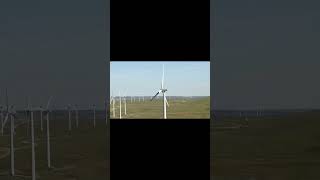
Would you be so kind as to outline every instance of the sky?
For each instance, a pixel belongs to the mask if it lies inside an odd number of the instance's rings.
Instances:
[[[29,1],[21,0],[12,1],[6,0],[0,2],[0,103],[4,103],[4,94],[5,88],[8,88],[9,96],[9,102],[17,107],[25,107],[26,103],[26,96],[28,96],[32,105],[37,106],[45,104],[51,95],[54,97],[52,102],[57,108],[69,104],[76,104],[85,107],[95,104],[99,107],[103,107],[104,103],[104,98],[107,96],[106,89],[107,60],[109,59],[109,17],[106,12],[108,7],[107,1],[101,0],[57,0],[51,1],[33,0]]]
[[[158,92],[161,87],[162,72],[163,64],[165,69],[164,80],[164,87],[168,89],[166,93],[167,96],[210,96],[210,62],[206,61],[202,61],[171,62],[167,61],[161,62],[162,61],[154,62],[140,61],[132,62],[126,61],[128,62],[111,62],[110,67],[110,91],[111,95],[118,96],[120,91],[120,95],[134,96],[153,96]]]
[[[254,0],[216,0],[211,3],[211,82],[213,102],[211,107],[219,109],[250,109],[259,107],[268,108],[320,108],[320,83],[318,83],[320,75],[319,66],[320,20],[319,1],[277,0],[266,0],[262,1]],[[0,104],[4,99],[4,87],[9,89],[9,102],[19,107],[25,107],[27,95],[33,105],[45,104],[50,95],[54,96],[53,103],[57,106],[64,106],[69,103],[81,105],[86,107],[94,103],[102,107],[108,83],[107,64],[109,57],[109,19],[107,1],[101,0],[62,0],[48,1],[34,0],[30,1],[20,0],[2,0],[0,4]],[[172,78],[179,79],[180,87],[174,88],[176,81],[168,80],[168,95],[181,94],[191,94],[191,88],[179,88],[186,85],[187,78],[179,78],[178,74],[173,73],[168,66],[168,75]],[[155,70],[149,77],[157,76],[154,81],[150,81],[150,89],[134,89],[129,92],[134,94],[154,92],[159,88],[161,79],[161,65],[159,69]],[[206,94],[200,88],[193,93]],[[119,89],[128,88],[119,85]],[[192,79],[191,74],[184,74]]]
[[[292,108],[320,108],[320,85],[319,81],[320,73],[319,69],[320,65],[319,42],[320,44],[320,12],[318,8],[320,5],[320,1],[275,0],[267,0],[263,1],[247,0],[240,1],[236,0],[216,0],[211,5],[211,64],[213,109],[255,109],[259,107],[266,109],[271,108],[289,109]]]

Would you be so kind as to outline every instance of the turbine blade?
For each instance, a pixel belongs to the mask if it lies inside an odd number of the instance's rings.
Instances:
[[[163,89],[164,83],[164,63],[163,66],[163,71],[162,78],[161,89]]]
[[[150,101],[151,101],[159,94],[161,90],[155,94]]]
[[[6,116],[3,122],[3,127],[1,128],[4,128],[9,116],[9,111],[8,113],[7,111]]]
[[[166,103],[169,108],[169,104],[167,100],[166,96],[164,96],[165,100]]]

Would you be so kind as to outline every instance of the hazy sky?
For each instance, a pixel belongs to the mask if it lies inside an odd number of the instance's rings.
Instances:
[[[213,107],[220,108],[255,108],[259,106],[266,108],[320,108],[320,85],[318,81],[320,74],[319,48],[320,38],[319,32],[320,13],[318,9],[320,2],[316,1],[278,0],[259,1],[255,0],[217,0],[211,3],[215,11],[211,13],[212,28],[211,53],[214,58],[211,70],[214,101]],[[46,1],[36,0],[28,1],[22,0],[10,1],[0,1],[0,102],[3,102],[4,88],[8,87],[10,102],[20,107],[25,105],[25,99],[28,94],[33,105],[45,104],[50,95],[55,96],[55,102],[57,106],[74,103],[86,106],[93,103],[103,106],[103,99],[106,94],[106,66],[109,55],[109,20],[107,15],[108,3],[103,0],[65,0]],[[161,77],[161,65],[159,69],[154,71],[155,80],[149,90],[141,90],[142,94],[159,89]],[[168,80],[168,94],[173,95],[179,92],[190,94],[189,88],[171,89],[175,84]],[[187,78],[183,78],[180,82],[185,86]],[[174,74],[173,69],[168,68],[168,74]],[[134,93],[141,93],[137,88]]]
[[[153,96],[158,92],[161,86],[162,72],[163,63],[165,68],[164,83],[164,87],[168,89],[167,96],[210,96],[210,62],[203,61],[195,62],[168,62],[170,61],[162,62],[140,62],[111,62],[110,69],[110,92],[115,94],[113,95],[118,97],[119,91],[124,94],[127,88],[127,96]]]
[[[44,104],[51,94],[55,97],[54,101],[57,106],[65,105],[69,103],[74,103],[85,106],[95,103],[103,106],[105,96],[106,82],[107,59],[109,55],[108,41],[109,35],[108,31],[109,25],[109,18],[106,14],[107,4],[106,0],[56,0],[52,1],[32,0],[31,1],[19,0],[15,1],[0,1],[0,8],[0,102],[3,103],[4,95],[4,89],[7,87],[9,91],[9,101],[18,106],[25,106],[25,98],[28,94],[33,105],[37,105]]]
[[[318,9],[320,2],[316,1],[278,0],[267,0],[263,1],[247,0],[242,1],[234,0],[216,0],[211,5],[215,12],[211,12],[211,22],[216,22],[211,24],[211,31],[212,35],[211,44],[211,55],[214,59],[211,64],[212,65],[213,85],[213,94],[214,100],[213,107],[219,109],[250,108],[255,108],[259,106],[266,108],[320,108],[320,85],[319,81],[320,73],[320,57],[319,53],[320,37],[319,29],[320,13]]]

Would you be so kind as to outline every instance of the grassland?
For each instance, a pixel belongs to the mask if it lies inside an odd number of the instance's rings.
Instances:
[[[210,118],[210,97],[203,97],[205,98],[193,99],[186,99],[168,100],[169,106],[167,109],[167,119],[206,119]],[[138,102],[138,101],[133,102],[128,98],[126,103],[127,109],[127,115],[124,114],[124,104],[122,103],[121,107],[122,114],[122,118],[127,119],[163,119],[163,103],[162,98],[156,99],[153,101],[147,100]],[[115,117],[113,117],[112,103],[110,107],[110,112],[111,118],[115,118],[119,118],[119,101],[116,101],[115,108]]]
[[[103,119],[97,120],[96,126],[94,129],[92,122],[86,119],[79,118],[79,128],[75,128],[75,121],[72,122],[73,128],[71,133],[67,132],[68,124],[68,120],[61,118],[51,120],[51,148],[52,156],[51,158],[53,169],[47,169],[46,150],[46,125],[44,120],[44,132],[40,131],[39,117],[35,117],[35,124],[36,146],[35,150],[36,154],[36,169],[37,179],[50,180],[67,180],[75,179],[79,180],[100,179],[109,179],[109,173],[110,171],[108,154],[110,149],[107,146],[107,136],[108,136],[106,124]],[[7,129],[5,137],[0,135],[0,180],[13,179],[31,179],[31,139],[27,132],[26,124],[23,124],[17,127],[15,139],[15,167],[17,176],[13,178],[8,175],[10,168],[10,154],[7,153],[10,147],[10,137]],[[22,123],[24,119],[16,121]]]
[[[213,121],[211,128],[211,179],[218,180],[271,180],[320,179],[320,175],[319,171],[320,167],[320,113],[298,113],[286,117],[278,118],[274,117],[264,118],[249,118],[248,123],[242,119],[238,118]]]

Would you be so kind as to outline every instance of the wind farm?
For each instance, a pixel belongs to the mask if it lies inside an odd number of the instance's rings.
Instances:
[[[10,101],[10,92],[6,90],[5,97],[5,102],[2,106],[1,117],[0,154],[0,179],[30,179],[34,180],[39,179],[70,179],[108,179],[109,168],[107,154],[109,149],[106,140],[107,136],[106,109],[102,109],[91,105],[75,105],[69,108],[53,106],[56,98],[52,96],[48,98],[46,103],[42,105],[31,104],[32,100],[28,100],[25,109],[15,107]]]
[[[216,180],[221,180],[228,179],[232,180],[243,179],[282,179],[286,180],[297,179],[319,179],[320,177],[318,170],[320,163],[320,146],[319,139],[320,135],[319,126],[320,110],[281,110],[268,109],[261,111],[258,108],[250,110],[213,110],[217,118],[211,121],[210,134],[211,134],[210,143],[210,155],[211,179]]]
[[[164,63],[158,63],[152,62],[144,64],[143,62],[136,63],[137,68],[137,72],[132,68],[130,69],[130,73],[120,74],[120,79],[118,76],[117,68],[125,65],[114,63],[116,67],[113,70],[111,64],[110,107],[110,118],[114,119],[210,119],[210,86],[209,71],[206,75],[203,71],[210,70],[206,66],[210,67],[208,62],[192,63],[194,64],[186,63],[184,64],[180,62],[174,65],[168,62]],[[202,73],[189,78],[185,73],[194,73],[202,71]],[[202,81],[202,88],[197,88],[197,82]],[[129,79],[142,75],[133,81],[129,82]],[[131,68],[131,64],[136,62],[131,62],[126,65]],[[184,67],[186,71],[179,73]],[[151,66],[152,70],[146,70]],[[139,69],[144,66],[145,66],[145,69]],[[181,69],[179,69],[179,63],[182,65],[180,65]],[[139,68],[138,64],[142,64]],[[118,92],[116,96],[114,92]],[[145,76],[143,77],[143,72]]]

